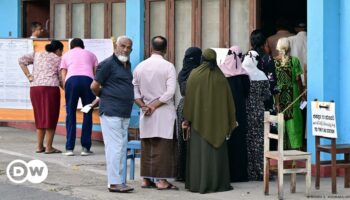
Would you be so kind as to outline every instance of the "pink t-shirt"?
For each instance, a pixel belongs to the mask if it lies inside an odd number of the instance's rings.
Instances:
[[[94,73],[93,75],[94,67],[98,66],[98,61],[96,56],[92,53],[91,52],[84,49],[78,48],[80,47],[74,47],[76,48],[70,50],[63,55],[61,62],[60,68],[63,69],[67,69],[67,75],[65,80],[67,80],[72,76],[86,76],[90,77],[94,80]]]

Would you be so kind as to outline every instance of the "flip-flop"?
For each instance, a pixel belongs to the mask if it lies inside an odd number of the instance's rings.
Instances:
[[[53,149],[52,151],[46,152],[45,150],[45,154],[50,154],[61,153],[63,152],[57,149]]]
[[[170,183],[167,184],[169,185],[165,188],[161,188],[157,187],[157,190],[179,190],[179,188],[175,186]]]
[[[156,184],[152,181],[151,182],[150,180],[148,185],[143,185],[140,187],[146,189],[153,188],[157,188]]]
[[[40,150],[36,150],[35,153],[41,153],[45,152],[46,148],[44,147]]]
[[[122,184],[121,185],[117,185],[117,187],[112,188],[108,188],[109,192],[125,193],[128,193],[134,190],[134,189],[126,185]]]

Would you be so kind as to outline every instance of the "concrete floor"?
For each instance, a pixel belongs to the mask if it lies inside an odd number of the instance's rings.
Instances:
[[[107,191],[107,186],[104,151],[104,147],[102,142],[93,142],[92,150],[95,153],[91,156],[84,157],[80,156],[80,142],[78,138],[75,151],[76,156],[68,157],[57,154],[39,154],[35,153],[36,137],[34,132],[4,127],[0,127],[0,200],[4,199],[8,200],[23,199],[80,199],[93,200],[97,199],[106,200],[110,199],[117,200],[132,200],[159,199],[204,200],[245,199],[257,200],[264,199],[277,199],[277,188],[275,180],[270,183],[270,195],[266,197],[263,193],[263,182],[232,183],[234,190],[224,192],[208,194],[200,194],[188,192],[184,188],[184,184],[179,182],[172,182],[181,189],[178,191],[158,191],[154,189],[140,189],[141,179],[139,175],[139,161],[137,159],[135,173],[136,176],[134,181],[127,182],[135,188],[134,193],[128,194],[111,193]],[[48,165],[49,171],[47,179],[43,182],[39,184],[25,183],[18,185],[13,184],[6,176],[6,167],[14,159],[21,159],[27,161],[34,159],[38,159],[43,161]],[[338,195],[332,195],[331,192],[330,178],[321,178],[321,190],[314,190],[314,178],[311,185],[313,185],[310,199],[350,199],[350,189],[343,188],[343,178],[338,177]],[[285,176],[285,183],[284,187],[285,199],[308,199],[304,193],[305,184],[303,175],[297,175],[297,190],[295,194],[289,193],[289,177]],[[56,136],[54,142],[54,146],[60,150],[64,150],[65,137],[61,136]]]

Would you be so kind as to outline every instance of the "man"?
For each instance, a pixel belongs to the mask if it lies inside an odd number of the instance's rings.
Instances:
[[[74,155],[73,149],[74,151],[76,136],[76,112],[79,98],[81,99],[83,106],[87,105],[94,101],[95,97],[90,88],[90,86],[94,78],[96,69],[98,62],[97,57],[92,53],[84,49],[85,47],[83,41],[79,38],[74,38],[70,44],[70,50],[63,55],[61,62],[61,74],[63,82],[63,88],[65,89],[66,109],[66,129],[67,133],[66,150],[62,155],[70,156]],[[92,119],[92,111],[84,114],[81,137],[82,152],[81,153],[82,156],[87,156],[93,153],[90,149],[91,147]]]
[[[103,137],[104,139],[107,168],[108,182],[108,190],[111,192],[129,192],[134,189],[122,183],[122,173],[125,167],[124,160],[126,155],[128,136],[128,129],[134,98],[131,67],[129,60],[129,56],[132,50],[132,40],[125,36],[119,36],[116,43],[115,53],[110,57],[106,59],[98,65],[95,79],[91,85],[91,89],[95,95],[100,97],[100,119]]]
[[[30,37],[32,39],[38,38],[41,37],[42,34],[44,30],[42,24],[39,22],[32,22],[31,25],[31,29],[32,33]]]
[[[303,68],[303,77],[302,81],[304,86],[306,86],[306,77],[307,57],[307,41],[306,24],[302,22],[298,22],[295,27],[295,31],[297,32],[297,35],[288,37],[288,39],[290,43],[290,55],[298,58]]]
[[[135,94],[135,103],[140,107],[142,112],[140,118],[140,133],[142,154],[141,159],[141,176],[144,177],[142,185],[143,188],[156,187],[160,190],[169,189],[177,190],[178,188],[167,181],[166,179],[176,177],[176,164],[175,160],[176,146],[176,141],[174,137],[174,129],[176,114],[173,96],[174,97],[176,86],[176,73],[174,65],[164,59],[167,47],[167,40],[161,36],[157,36],[152,39],[152,56],[139,64],[134,71],[134,77],[133,81]],[[156,185],[151,179],[159,180]]]
[[[276,27],[277,31],[276,34],[269,37],[268,37],[267,41],[268,45],[268,49],[270,49],[273,59],[279,55],[279,53],[276,49],[277,43],[280,38],[292,36],[293,34],[288,31],[288,21],[285,19],[278,19],[276,23]]]

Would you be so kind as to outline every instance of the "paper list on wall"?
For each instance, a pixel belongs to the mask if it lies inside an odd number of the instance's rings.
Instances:
[[[85,49],[90,51],[95,54],[97,58],[99,63],[105,59],[109,57],[113,54],[113,43],[111,39],[83,39],[84,43]]]
[[[29,96],[29,84],[28,80],[23,73],[18,63],[18,59],[23,55],[33,52],[33,41],[26,39],[0,39],[0,108],[26,109],[30,109],[32,108]]]

